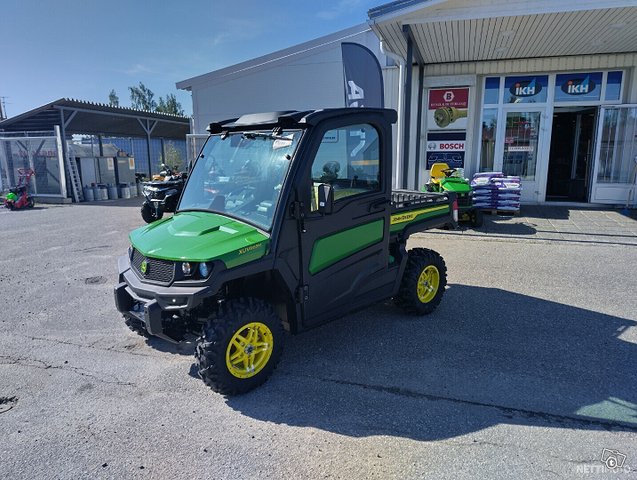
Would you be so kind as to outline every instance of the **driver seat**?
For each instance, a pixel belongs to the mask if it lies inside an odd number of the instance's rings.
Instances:
[[[444,171],[449,169],[448,164],[444,163],[435,163],[431,166],[430,175],[430,180],[432,183],[439,184],[442,179],[446,177]]]

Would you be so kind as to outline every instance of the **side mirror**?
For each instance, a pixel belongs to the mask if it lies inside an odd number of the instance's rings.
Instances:
[[[322,184],[318,186],[318,211],[322,214],[331,214],[333,210],[334,194],[332,186],[328,184]]]

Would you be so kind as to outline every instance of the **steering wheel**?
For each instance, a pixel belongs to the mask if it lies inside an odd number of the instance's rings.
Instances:
[[[454,168],[450,168],[448,169],[442,170],[446,177],[449,177],[458,170]]]

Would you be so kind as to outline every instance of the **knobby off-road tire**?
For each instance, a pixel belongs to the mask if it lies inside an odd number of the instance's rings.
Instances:
[[[482,227],[483,223],[483,212],[479,210],[475,209],[471,212],[470,217],[470,223],[473,228],[478,228]]]
[[[270,303],[254,298],[242,298],[229,300],[220,305],[218,311],[214,313],[202,330],[202,334],[198,341],[195,355],[199,374],[203,381],[216,392],[226,395],[234,395],[247,392],[264,383],[274,370],[281,356],[284,338],[284,332],[281,320]]]
[[[407,263],[403,276],[398,294],[394,299],[395,303],[407,313],[415,315],[424,315],[432,313],[440,303],[446,286],[446,266],[443,259],[437,252],[427,249],[417,248],[409,251]]]
[[[124,317],[125,323],[131,331],[132,331],[143,337],[147,338],[150,336],[144,325],[141,321],[136,318],[125,315]]]
[[[147,223],[151,223],[162,218],[163,214],[161,208],[158,215],[156,215],[155,210],[150,204],[144,203],[141,208],[141,215],[143,219]]]

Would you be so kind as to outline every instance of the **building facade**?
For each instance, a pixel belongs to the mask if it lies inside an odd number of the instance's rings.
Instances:
[[[419,188],[428,180],[428,170],[433,162],[443,161],[463,170],[466,176],[485,171],[499,171],[522,178],[524,203],[561,202],[622,205],[635,202],[635,178],[637,170],[637,2],[624,0],[584,0],[571,4],[550,1],[494,0],[479,2],[464,0],[399,0],[370,10],[367,25],[363,25],[264,57],[179,83],[177,87],[192,90],[196,132],[202,133],[208,122],[249,112],[343,106],[340,41],[362,42],[378,55],[385,79],[385,105],[400,112],[395,138],[394,183],[398,187]],[[320,59],[331,67],[315,68]]]

